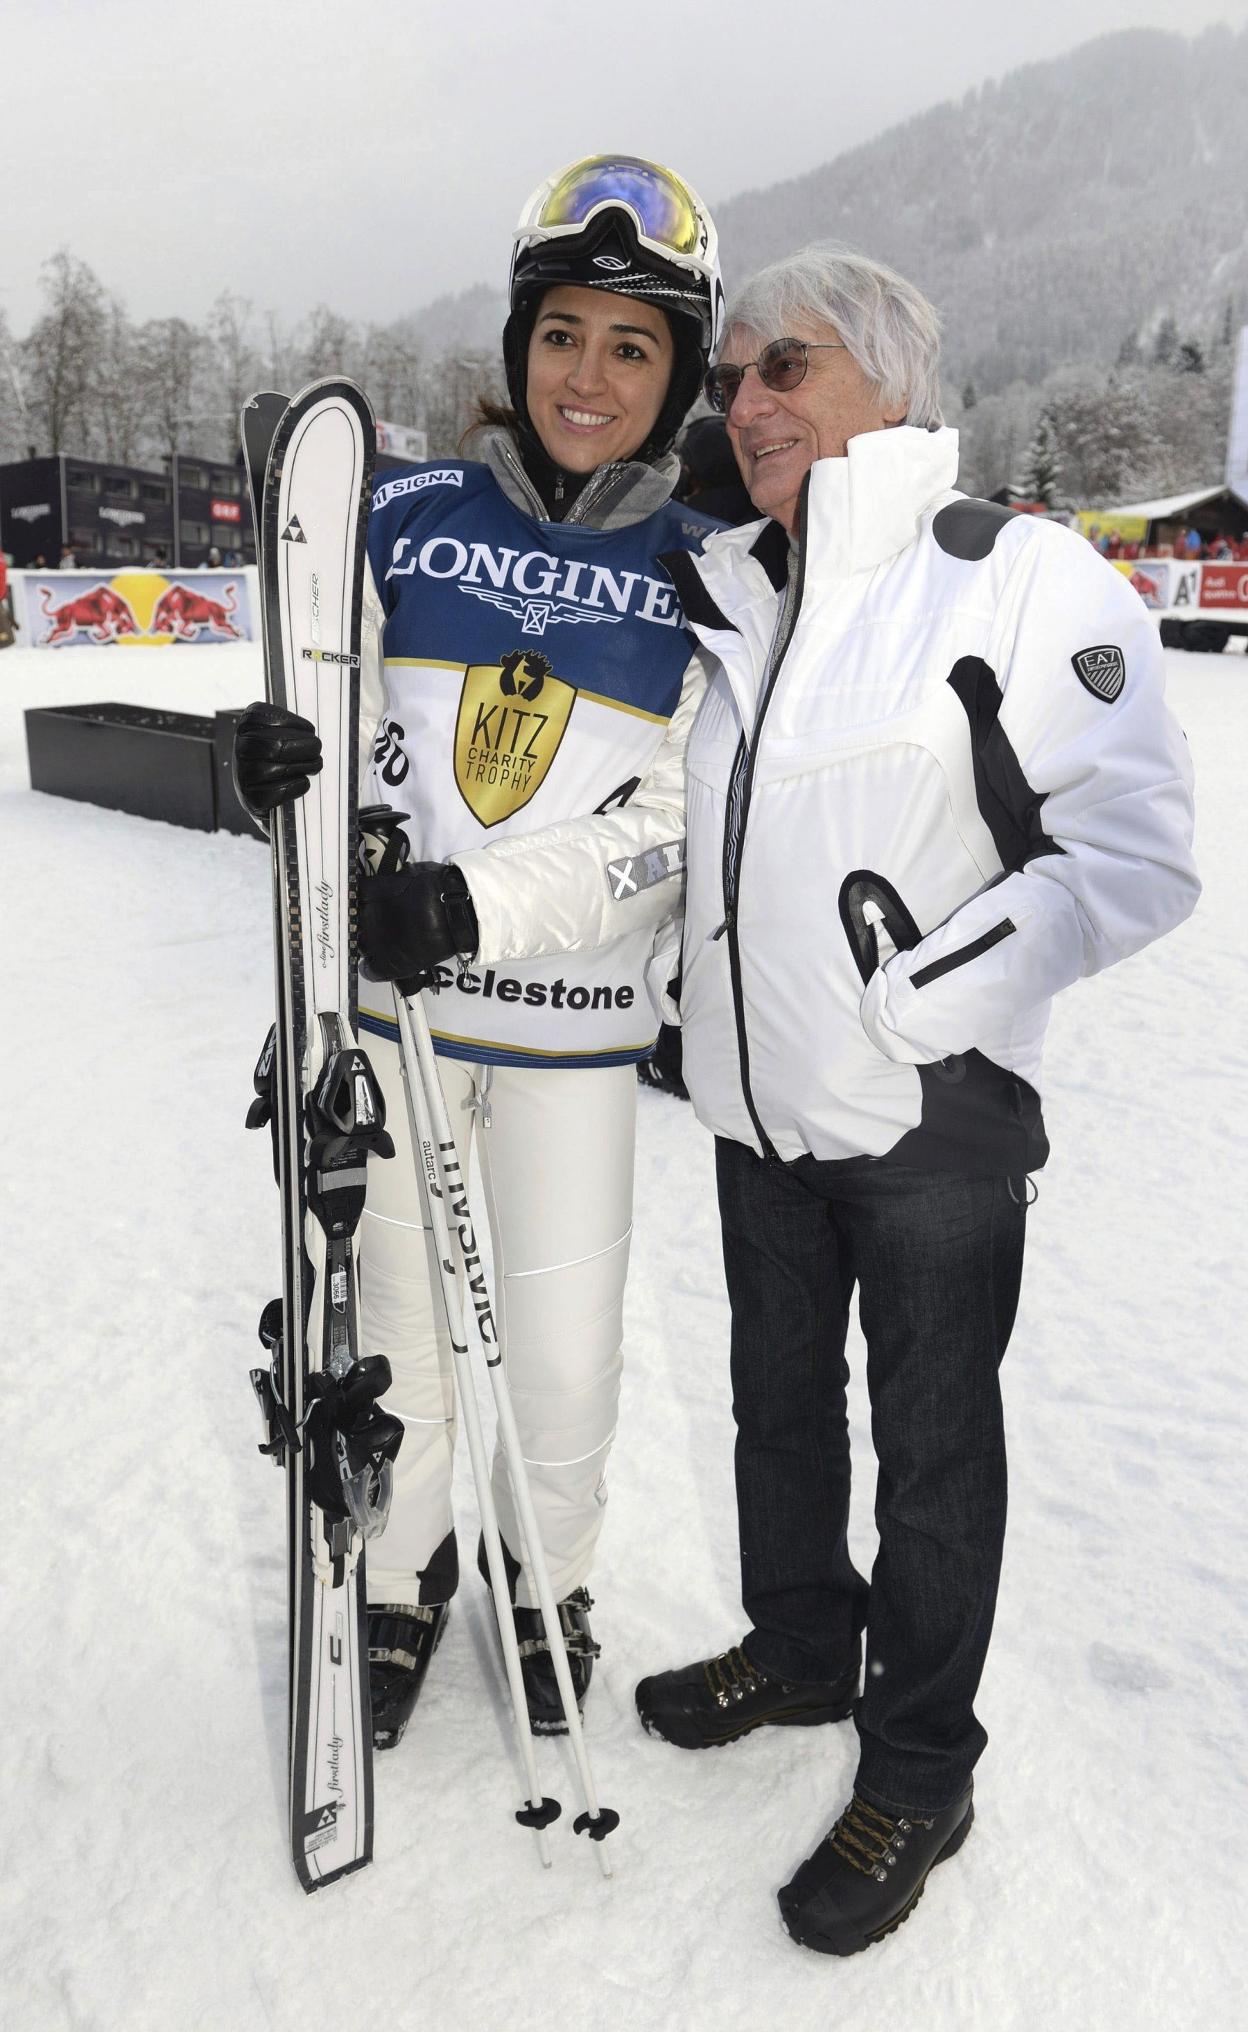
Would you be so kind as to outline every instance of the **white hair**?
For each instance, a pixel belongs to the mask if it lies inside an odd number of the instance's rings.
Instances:
[[[919,290],[887,267],[831,242],[816,242],[767,266],[745,283],[728,305],[727,328],[751,332],[763,346],[775,339],[796,336],[794,324],[832,326],[868,379],[876,386],[886,407],[905,404],[905,422],[923,428],[935,428],[943,422],[939,399],[939,316]]]

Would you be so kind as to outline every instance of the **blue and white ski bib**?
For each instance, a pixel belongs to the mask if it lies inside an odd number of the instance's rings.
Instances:
[[[628,528],[609,531],[536,519],[512,504],[485,465],[452,461],[389,473],[375,488],[368,539],[370,566],[386,617],[383,643],[385,704],[368,777],[368,796],[407,813],[413,858],[434,860],[625,802],[651,762],[677,704],[691,651],[672,584],[657,558],[668,549],[697,549],[714,525],[674,502]],[[480,1062],[581,1066],[633,1061],[650,1050],[655,1028],[642,978],[652,941],[647,931],[591,952],[491,969],[441,968],[430,1027],[441,1053]],[[368,983],[361,981],[361,1025],[394,1036],[386,1010],[369,1007]]]

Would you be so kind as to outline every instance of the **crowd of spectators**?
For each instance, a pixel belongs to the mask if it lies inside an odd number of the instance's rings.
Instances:
[[[1109,560],[1133,560],[1142,556],[1173,557],[1186,561],[1239,562],[1248,561],[1248,536],[1237,540],[1222,532],[1204,535],[1197,530],[1179,525],[1168,540],[1149,543],[1138,540],[1126,540],[1116,531],[1102,531],[1093,523],[1087,532],[1089,540]]]

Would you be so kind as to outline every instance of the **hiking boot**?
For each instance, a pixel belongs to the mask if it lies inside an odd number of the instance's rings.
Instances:
[[[777,1895],[784,1926],[797,1943],[823,1953],[847,1957],[886,1937],[907,1919],[924,1890],[929,1871],[959,1850],[974,1820],[970,1785],[954,1805],[935,1815],[883,1813],[856,1793],[827,1836]]]
[[[370,1700],[374,1749],[380,1751],[398,1745],[419,1697],[431,1660],[444,1633],[449,1603],[433,1605],[369,1605],[367,1615]]]
[[[792,1683],[756,1668],[738,1646],[709,1660],[643,1679],[636,1688],[636,1706],[646,1731],[682,1748],[700,1748],[730,1743],[762,1726],[811,1726],[848,1718],[857,1695],[862,1651],[857,1643],[852,1667],[836,1682]]]

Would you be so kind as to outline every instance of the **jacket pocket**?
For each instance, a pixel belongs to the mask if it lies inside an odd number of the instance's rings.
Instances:
[[[909,983],[918,990],[975,959],[1017,931],[1012,919],[1006,918],[971,942],[912,974]]]
[[[921,934],[913,916],[895,888],[887,879],[871,870],[858,869],[847,875],[841,886],[838,899],[839,914],[857,967],[865,985],[882,963],[879,933],[881,927],[896,950],[909,950],[919,943]]]

